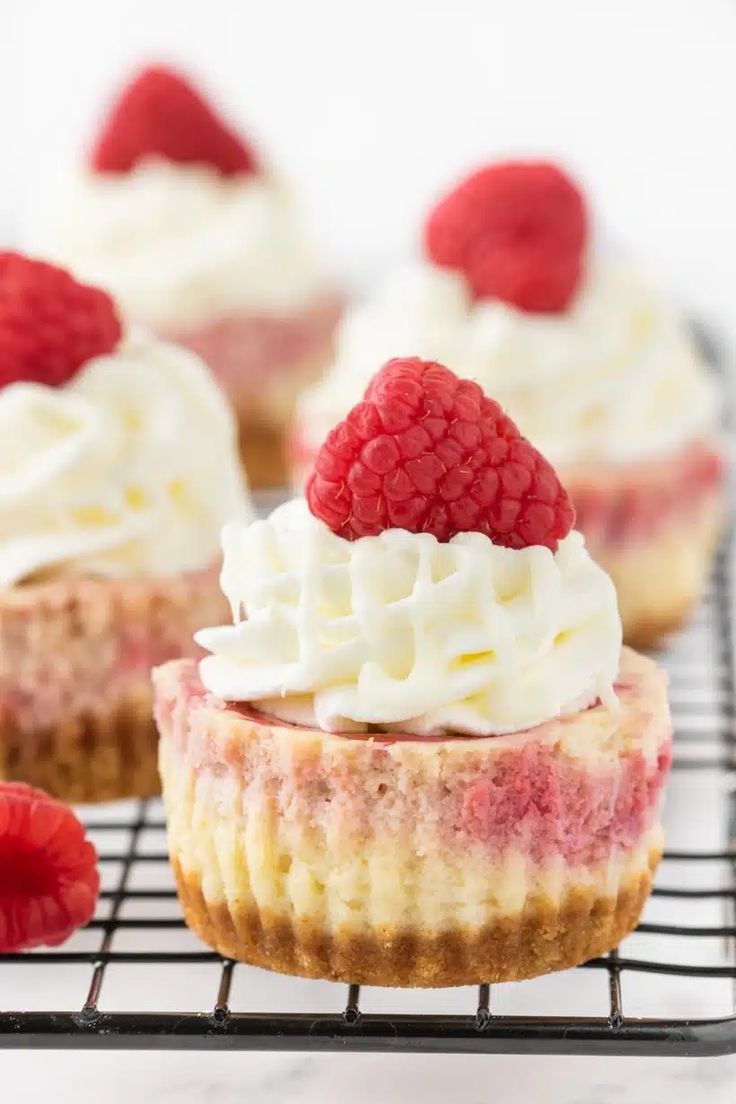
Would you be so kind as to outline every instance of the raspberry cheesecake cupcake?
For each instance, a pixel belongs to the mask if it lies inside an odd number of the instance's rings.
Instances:
[[[232,610],[232,623],[197,633],[209,657],[171,662],[154,671],[161,766],[171,857],[187,922],[205,941],[227,956],[283,972],[376,985],[445,986],[523,978],[574,965],[610,949],[637,924],[662,849],[660,803],[670,756],[671,729],[664,676],[652,661],[622,646],[614,586],[572,527],[574,510],[552,467],[481,388],[435,363],[408,358],[385,364],[360,404],[325,439],[303,498],[286,503],[265,520],[225,527],[222,585]]]
[[[148,67],[136,76],[114,102],[93,145],[86,164],[61,183],[48,210],[38,223],[31,244],[81,277],[111,290],[127,318],[195,351],[210,365],[238,413],[242,451],[253,484],[283,482],[282,436],[298,391],[324,368],[330,356],[332,333],[341,305],[335,287],[303,226],[289,189],[273,175],[248,142],[225,123],[182,76],[164,67]]]
[[[630,264],[598,255],[590,244],[589,218],[581,191],[558,167],[543,163],[507,163],[488,166],[465,180],[431,211],[424,227],[422,261],[392,276],[372,301],[351,311],[338,332],[336,360],[322,381],[300,399],[291,445],[294,476],[300,485],[327,430],[361,395],[377,363],[395,352],[418,352],[451,363],[497,398],[558,469],[577,510],[577,523],[593,556],[604,566],[616,585],[627,641],[651,646],[680,625],[699,594],[720,529],[723,471],[713,382],[688,330],[661,294]]]
[[[220,529],[226,518],[250,516],[237,448],[237,427],[223,395],[195,354],[140,333],[124,332],[113,302],[104,291],[77,283],[62,269],[12,253],[0,253],[0,779],[29,782],[67,800],[91,801],[158,792],[156,733],[151,710],[150,667],[172,657],[197,656],[192,631],[227,611],[218,583]]]

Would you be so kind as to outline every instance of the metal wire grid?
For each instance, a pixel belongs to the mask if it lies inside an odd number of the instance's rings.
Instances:
[[[716,562],[711,587],[690,630],[663,659],[670,670],[675,732],[675,758],[671,785],[674,823],[691,821],[681,847],[676,837],[663,862],[645,920],[620,949],[556,977],[543,1002],[532,995],[532,1011],[519,1015],[502,1011],[505,997],[535,983],[433,992],[429,1012],[424,992],[373,990],[279,978],[286,1008],[258,1010],[259,995],[271,975],[227,960],[199,945],[184,926],[166,864],[160,802],[142,802],[87,813],[87,823],[100,852],[104,886],[97,915],[85,931],[63,949],[0,956],[0,1046],[133,1048],[280,1049],[563,1053],[716,1054],[736,1051],[736,707],[730,564],[725,549]],[[49,970],[74,965],[79,997],[64,1011],[33,1010]],[[648,1015],[652,979],[685,979],[688,985],[675,1014]],[[103,1009],[111,969],[131,974],[134,1011]],[[607,990],[586,998],[596,1015],[573,1014],[583,975],[602,971]],[[206,964],[217,971],[209,997],[187,999],[196,967]],[[718,1015],[699,1015],[706,986],[717,983],[729,992]],[[232,984],[241,976],[257,1007],[238,1012]],[[172,968],[180,992],[175,1009],[171,982],[157,984],[150,972],[159,967]],[[709,924],[686,922],[689,908],[709,908]],[[649,981],[627,1012],[628,990],[644,974]],[[629,944],[647,937],[651,955],[629,950]],[[365,1011],[366,1000],[379,1005],[388,997],[389,1011]],[[419,1011],[390,1011],[398,996],[400,1009],[415,1002]],[[2,1011],[10,1004],[21,1005],[23,1011]],[[114,985],[108,1001],[115,1007]]]

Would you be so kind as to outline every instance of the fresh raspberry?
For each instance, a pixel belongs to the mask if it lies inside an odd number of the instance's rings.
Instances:
[[[198,163],[213,166],[224,175],[256,172],[257,164],[254,153],[215,113],[183,76],[163,66],[151,66],[140,72],[122,91],[112,107],[91,154],[91,167],[98,172],[127,173],[142,159],[156,156],[178,163]]]
[[[79,927],[87,923],[94,913],[100,883],[95,848],[85,837],[84,828],[71,809],[40,791],[24,784],[0,782],[0,952],[12,953],[42,945],[56,946],[64,941]]]
[[[573,526],[574,509],[552,466],[521,434],[496,401],[486,397],[476,382],[460,379],[443,365],[415,358],[398,358],[388,361],[369,384],[364,397],[329,434],[319,452],[305,490],[310,510],[338,535],[350,540],[396,528],[430,533],[444,543],[460,532],[478,531],[487,535],[494,543],[516,549],[541,544],[554,551]]]
[[[542,162],[493,164],[473,174],[453,190],[431,211],[425,227],[425,250],[436,264],[463,271],[476,298],[496,298],[530,312],[561,312],[570,304],[580,281],[587,230],[587,217],[582,195],[572,181],[556,166]]]
[[[0,252],[0,387],[19,381],[33,381],[55,386],[64,385],[88,359],[113,351],[121,336],[121,325],[112,300],[105,291],[78,283],[64,269],[12,252]]]

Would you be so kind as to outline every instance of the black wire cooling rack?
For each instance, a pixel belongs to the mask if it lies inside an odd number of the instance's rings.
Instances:
[[[283,977],[225,960],[199,943],[183,924],[166,859],[164,827],[160,801],[129,803],[88,811],[86,821],[100,852],[104,886],[96,919],[61,949],[0,957],[0,1047],[314,1050],[626,1054],[721,1054],[736,1051],[736,713],[731,556],[725,549],[717,558],[709,590],[691,627],[661,659],[670,670],[675,732],[675,757],[667,807],[668,847],[642,924],[617,950],[578,969],[522,983],[436,991],[384,990]]]

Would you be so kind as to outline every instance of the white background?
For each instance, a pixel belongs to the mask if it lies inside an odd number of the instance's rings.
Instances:
[[[688,305],[734,331],[736,231],[736,2],[726,0],[295,0],[1,0],[0,123],[2,134],[0,181],[0,235],[14,235],[28,193],[42,189],[52,169],[83,150],[107,94],[138,63],[152,59],[174,60],[199,77],[298,186],[339,269],[353,285],[366,285],[387,263],[413,247],[427,203],[469,166],[506,152],[552,155],[571,167],[584,183],[607,234],[636,251]]]
[[[43,189],[56,167],[82,151],[107,93],[138,63],[153,59],[176,61],[206,82],[213,93],[299,187],[337,267],[353,287],[368,287],[384,266],[413,248],[424,209],[438,192],[471,165],[507,152],[552,155],[570,166],[585,184],[607,235],[637,252],[690,308],[736,339],[736,126],[736,4],[730,0],[424,0],[263,0],[263,4],[219,0],[0,0],[0,241],[18,237],[29,193]],[[368,1102],[459,1101],[567,1104],[687,1104],[700,1097],[719,1104],[735,1099],[736,1061],[691,1062],[497,1058],[210,1055],[0,1053],[0,1084],[20,1104],[51,1099],[57,1104],[184,1101]]]

